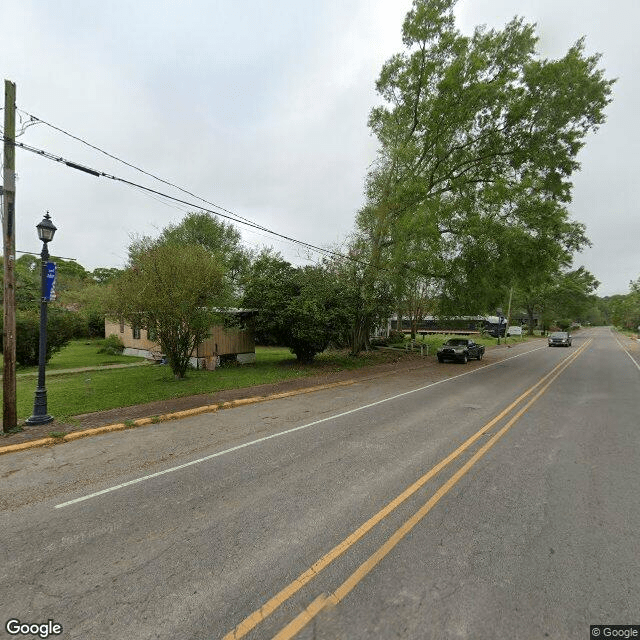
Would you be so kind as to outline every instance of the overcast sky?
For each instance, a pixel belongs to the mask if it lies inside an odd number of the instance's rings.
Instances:
[[[3,33],[0,42],[0,72],[17,84],[17,106],[133,164],[162,177],[259,224],[319,246],[336,246],[353,229],[354,215],[363,202],[364,178],[378,148],[366,125],[369,111],[377,101],[374,85],[383,61],[401,49],[401,25],[411,0],[323,0],[319,2],[236,0],[112,0],[108,2],[64,0],[2,0]],[[478,24],[500,27],[516,14],[538,24],[539,50],[543,57],[559,57],[583,34],[588,53],[600,52],[607,77],[618,77],[606,122],[581,153],[582,170],[575,177],[572,216],[586,224],[593,246],[575,258],[600,280],[599,296],[627,292],[629,281],[640,276],[640,218],[637,213],[640,158],[638,126],[640,79],[636,43],[640,4],[633,0],[460,0],[456,9],[460,28],[468,34]],[[97,178],[20,150],[16,153],[17,187],[16,216],[18,250],[40,252],[35,227],[47,209],[59,230],[50,248],[55,255],[76,258],[84,267],[123,266],[131,234],[153,234],[194,207],[177,207],[105,178]],[[27,128],[20,141],[82,164],[193,200],[132,170],[41,124]],[[305,256],[296,246],[244,229],[242,235],[248,246],[272,245],[288,259],[299,263]]]

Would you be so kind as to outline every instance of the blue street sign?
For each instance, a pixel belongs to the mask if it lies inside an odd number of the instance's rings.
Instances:
[[[45,290],[44,301],[51,301],[52,293],[55,300],[55,293],[54,288],[56,271],[56,267],[55,263],[47,262],[46,265],[46,271]]]

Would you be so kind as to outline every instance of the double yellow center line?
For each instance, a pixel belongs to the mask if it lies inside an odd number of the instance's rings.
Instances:
[[[407,534],[473,466],[511,427],[537,400],[566,368],[589,347],[591,339],[561,362],[478,431],[395,498],[351,534],[322,557],[309,568],[224,636],[223,640],[240,640],[279,607],[307,584],[324,569],[356,543],[377,524],[426,484],[433,477],[457,458],[483,435],[528,398],[532,396],[494,436],[490,439],[455,473],[433,495],[412,517],[408,520],[340,586],[332,594],[319,596],[310,605],[275,636],[273,640],[285,640],[291,638],[305,626],[328,604],[338,604]]]

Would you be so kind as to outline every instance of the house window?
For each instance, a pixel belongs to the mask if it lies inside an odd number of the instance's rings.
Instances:
[[[141,336],[139,327],[134,326],[132,329],[133,340],[134,339],[140,339]]]
[[[120,333],[124,333],[125,325],[125,324],[124,320],[120,320]]]
[[[157,333],[156,332],[155,327],[151,326],[147,328],[147,334],[148,340],[153,342],[156,341],[157,337]]]

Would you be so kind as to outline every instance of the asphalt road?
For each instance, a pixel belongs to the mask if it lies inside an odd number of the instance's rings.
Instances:
[[[5,621],[62,624],[62,637],[95,640],[257,638],[378,639],[396,638],[471,639],[590,638],[590,624],[640,624],[640,348],[605,328],[580,331],[570,349],[548,348],[542,341],[490,352],[482,362],[436,365],[424,370],[235,409],[0,457],[0,637],[38,637],[9,635]]]

